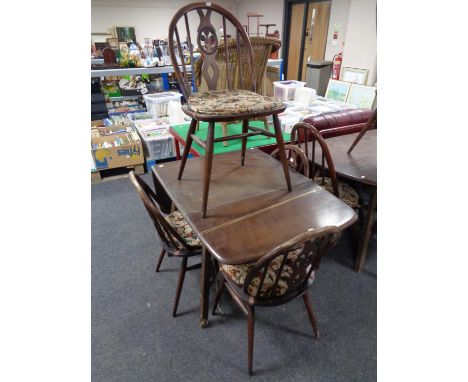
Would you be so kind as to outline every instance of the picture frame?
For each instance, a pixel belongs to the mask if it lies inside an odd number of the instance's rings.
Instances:
[[[127,42],[130,40],[135,43],[136,43],[136,39],[135,28],[132,26],[115,26],[114,29],[115,31],[115,35],[119,42]]]
[[[346,102],[352,83],[333,79],[330,78],[325,94],[325,98],[331,99],[342,102]]]
[[[119,41],[118,38],[107,38],[107,42],[110,48],[114,49],[118,49],[119,45]]]
[[[340,78],[340,80],[353,83],[364,85],[366,84],[367,79],[369,71],[368,69],[364,69],[347,67],[343,67],[342,72]]]
[[[376,98],[377,89],[375,86],[371,86],[356,84],[352,84],[346,102],[350,104],[354,105],[360,108],[372,109]]]

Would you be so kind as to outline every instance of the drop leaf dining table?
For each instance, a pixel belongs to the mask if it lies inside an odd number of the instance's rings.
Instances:
[[[335,226],[343,231],[357,220],[357,213],[340,200],[308,178],[291,170],[290,174],[292,189],[290,193],[285,185],[283,169],[280,162],[257,149],[247,150],[244,167],[239,165],[240,152],[232,152],[219,154],[213,164],[210,189],[210,202],[205,219],[201,209],[204,158],[194,158],[187,161],[184,176],[181,180],[177,179],[179,161],[153,165],[152,170],[156,193],[162,200],[171,201],[185,217],[203,245],[200,293],[200,324],[202,328],[208,324],[209,278],[209,260],[211,256],[223,264],[240,264],[255,261],[279,245],[305,232],[327,226]]]

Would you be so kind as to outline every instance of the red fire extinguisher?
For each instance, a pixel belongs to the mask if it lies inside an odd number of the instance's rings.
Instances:
[[[332,75],[332,79],[338,80],[340,76],[341,66],[343,58],[343,56],[342,52],[337,53],[333,58]]]

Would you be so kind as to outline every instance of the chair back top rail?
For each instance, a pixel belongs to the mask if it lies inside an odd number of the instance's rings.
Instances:
[[[222,39],[226,42],[228,38],[227,29],[233,30],[236,37],[236,49],[234,54],[228,49],[224,49],[224,63],[227,72],[226,81],[226,89],[243,88],[247,85],[252,91],[256,90],[253,69],[243,73],[242,66],[253,67],[253,51],[249,38],[241,24],[230,12],[216,4],[209,2],[200,2],[186,5],[176,13],[170,23],[168,40],[169,52],[174,71],[184,97],[188,100],[192,92],[192,81],[195,88],[194,73],[190,82],[184,59],[181,37],[182,30],[184,29],[192,67],[194,68],[192,39],[189,20],[198,16],[199,22],[196,32],[196,41],[203,60],[201,72],[208,86],[208,90],[216,90],[220,75],[220,61],[215,60],[220,45],[217,32],[213,25],[212,16],[217,14],[222,18],[223,32]],[[234,82],[234,70],[229,67],[237,62],[239,74],[238,87]],[[179,59],[182,66],[182,72],[179,66],[176,51],[178,52]],[[184,23],[180,22],[183,18]]]

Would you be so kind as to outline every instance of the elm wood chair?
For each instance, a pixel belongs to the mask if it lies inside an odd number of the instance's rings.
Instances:
[[[279,50],[281,46],[281,41],[275,37],[249,37],[252,46],[254,66],[254,75],[255,85],[258,93],[264,95],[264,81],[268,62],[271,52]],[[231,64],[235,64],[237,60],[236,54],[237,50],[237,45],[236,40],[228,38],[227,43],[223,40],[220,42],[215,59],[220,67],[220,79],[218,80],[216,90],[224,90],[226,87],[226,74],[227,76],[226,66],[222,64],[225,59],[225,49],[229,50],[228,54]],[[199,91],[204,91],[208,90],[206,80],[204,82],[201,69],[204,61],[202,57],[195,62],[195,75],[196,81]],[[263,121],[265,129],[269,131],[268,118],[263,116],[259,119]],[[223,136],[227,136],[227,129],[228,123],[225,122],[221,123],[223,131]],[[239,76],[239,67],[235,66],[235,75]],[[253,69],[244,65],[243,70],[247,71]],[[222,145],[227,146],[227,141],[224,141]],[[247,81],[252,76],[246,76]],[[199,124],[197,122],[197,130]],[[246,60],[241,61],[246,62]]]
[[[220,264],[218,278],[220,282],[213,309],[214,315],[223,290],[227,289],[234,301],[247,316],[248,354],[248,373],[252,375],[253,361],[254,328],[255,306],[261,306],[271,307],[284,304],[298,297],[302,297],[316,338],[317,340],[319,336],[317,323],[307,291],[315,278],[315,271],[318,267],[323,256],[336,242],[340,236],[340,231],[335,227],[330,226],[307,232],[277,247],[256,262],[239,265],[232,265]]]
[[[308,159],[310,171],[308,177],[313,180],[340,199],[353,209],[359,208],[359,195],[356,190],[346,183],[337,179],[335,169],[331,155],[327,145],[321,134],[316,128],[309,124],[304,122],[295,124],[291,131],[291,144],[296,145],[300,148],[303,143],[305,155]],[[315,147],[317,141],[320,146],[322,154],[319,166],[315,157]],[[327,165],[327,170],[328,176],[325,176],[325,160]],[[310,151],[307,142],[311,141],[311,149]],[[316,175],[320,172],[320,176]]]
[[[187,266],[189,257],[200,255],[202,250],[201,243],[180,212],[176,211],[165,217],[162,216],[157,206],[157,197],[153,190],[143,181],[143,179],[131,171],[129,177],[140,197],[154,225],[162,249],[157,263],[156,272],[158,272],[165,255],[178,257],[182,259],[179,274],[172,314],[174,318],[177,314],[177,310],[186,271],[200,268],[200,263],[191,266]]]
[[[309,176],[309,163],[307,158],[303,151],[297,146],[291,145],[287,144],[289,145],[285,145],[285,150],[287,157],[288,166],[295,171],[302,174],[307,177]],[[279,149],[277,148],[271,152],[269,155],[279,160]]]
[[[255,93],[256,85],[253,68],[253,52],[248,36],[240,23],[231,13],[216,4],[199,2],[184,6],[177,12],[170,23],[168,41],[170,56],[180,88],[187,102],[182,108],[185,113],[192,118],[188,132],[177,179],[181,179],[193,140],[205,150],[205,162],[203,178],[202,212],[206,216],[214,148],[214,143],[237,139],[242,139],[241,166],[244,166],[247,138],[259,134],[276,138],[282,165],[288,190],[291,191],[291,183],[284,151],[284,143],[278,116],[286,107],[280,100]],[[177,48],[181,46],[179,24],[185,24],[185,34],[187,38],[190,62],[194,63],[189,18],[192,14],[199,17],[200,22],[196,30],[198,47],[203,58],[202,73],[209,89],[205,92],[193,93],[186,66],[184,62],[182,50]],[[225,49],[226,86],[225,90],[216,90],[220,75],[220,68],[216,58],[219,44],[216,30],[211,21],[212,14],[222,18],[223,38],[227,42],[227,27],[234,31],[231,35],[235,36],[236,46],[235,62],[229,55],[229,49]],[[242,133],[214,139],[215,123],[229,122],[242,120]],[[249,126],[249,120],[272,115],[275,133],[256,127]],[[198,120],[208,122],[208,132],[206,142],[194,135]],[[178,50],[182,69],[180,69],[176,56]],[[240,75],[235,76],[236,69]]]

